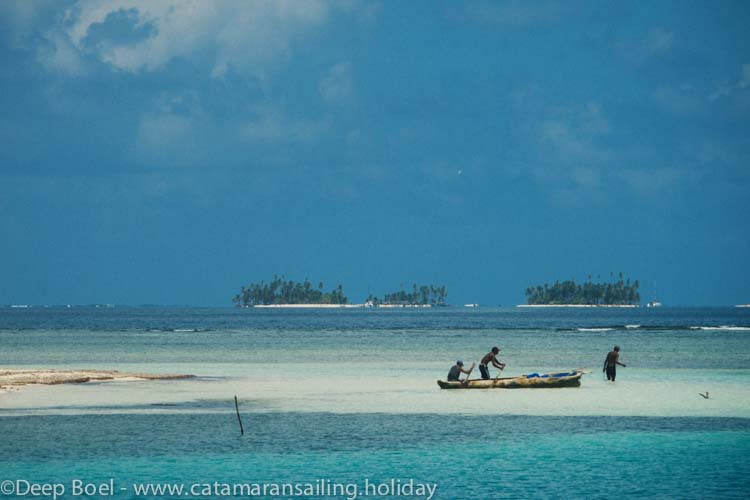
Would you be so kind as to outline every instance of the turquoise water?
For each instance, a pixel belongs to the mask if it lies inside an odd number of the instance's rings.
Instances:
[[[91,416],[7,418],[3,425],[13,434],[27,436],[13,446],[3,445],[3,453],[12,453],[15,458],[2,464],[4,476],[30,478],[39,481],[65,477],[104,481],[114,476],[122,486],[139,481],[181,482],[310,481],[322,478],[343,482],[384,481],[391,478],[416,479],[438,483],[437,498],[607,497],[616,495],[693,498],[744,497],[750,486],[750,465],[747,460],[750,441],[746,419],[689,419],[490,417],[300,414],[277,414],[246,417],[247,434],[240,438],[232,415],[196,414],[186,415]]]
[[[117,498],[136,498],[132,486],[143,483],[206,484],[284,483],[311,484],[318,480],[355,486],[362,496],[365,485],[415,482],[437,485],[433,498],[604,498],[616,496],[668,498],[746,498],[750,489],[750,399],[749,385],[750,312],[734,309],[584,310],[445,309],[438,311],[263,311],[219,309],[19,310],[0,309],[0,367],[92,368],[197,374],[198,378],[184,381],[140,381],[57,386],[36,386],[0,396],[0,479],[63,483],[70,498],[72,480],[115,483]],[[458,357],[474,362],[493,345],[500,344],[509,374],[581,367],[592,369],[580,388],[525,391],[440,391],[435,383]],[[628,367],[620,369],[615,385],[601,379],[601,361],[616,342]],[[245,435],[240,437],[233,397],[239,397]],[[709,400],[697,396],[708,389]]]

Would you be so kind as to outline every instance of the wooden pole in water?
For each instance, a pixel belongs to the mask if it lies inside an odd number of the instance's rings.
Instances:
[[[238,404],[237,396],[235,394],[234,398],[237,416],[241,432],[241,436],[245,435],[244,434],[244,431],[239,411]]]

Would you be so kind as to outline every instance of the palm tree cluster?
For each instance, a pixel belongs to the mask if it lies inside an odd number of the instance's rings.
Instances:
[[[308,279],[300,284],[291,280],[287,281],[284,276],[280,278],[276,274],[270,283],[260,282],[241,287],[240,293],[234,296],[232,300],[237,307],[246,307],[254,305],[285,304],[345,304],[349,301],[344,294],[341,284],[329,292],[323,292],[324,285],[320,281],[316,289]]]
[[[593,283],[589,275],[587,282],[578,285],[573,279],[561,282],[557,281],[551,286],[547,284],[527,288],[526,292],[527,304],[574,304],[597,305],[632,305],[640,303],[639,286],[639,280],[632,281],[628,278],[623,280],[623,274],[619,273],[617,281],[611,273],[612,281],[607,283]]]
[[[408,305],[423,305],[444,306],[447,295],[447,290],[445,286],[423,285],[419,286],[413,283],[412,290],[410,293],[403,290],[403,286],[400,291],[386,294],[380,299],[372,295],[368,296],[367,301],[372,303],[376,306],[380,304]]]

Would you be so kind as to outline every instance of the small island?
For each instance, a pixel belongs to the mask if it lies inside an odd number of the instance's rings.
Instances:
[[[323,282],[319,282],[317,288],[307,279],[301,283],[291,280],[287,281],[284,276],[279,277],[275,274],[271,282],[252,283],[246,286],[241,287],[240,293],[234,296],[232,300],[237,307],[283,307],[293,306],[298,307],[311,306],[315,307],[324,306],[345,306],[349,303],[341,285],[328,292],[323,291],[324,286]]]
[[[366,304],[375,307],[440,307],[446,305],[447,289],[444,285],[440,286],[428,285],[422,285],[412,284],[412,292],[406,292],[403,288],[399,291],[385,294],[382,299],[371,295],[366,299]]]
[[[616,281],[611,274],[612,281],[605,283],[593,283],[590,275],[584,284],[577,284],[575,280],[557,281],[551,286],[547,284],[528,287],[525,293],[527,300],[525,307],[547,307],[552,306],[565,307],[637,307],[640,302],[640,296],[638,289],[640,285],[638,280],[631,282],[630,278],[624,278],[620,272]]]

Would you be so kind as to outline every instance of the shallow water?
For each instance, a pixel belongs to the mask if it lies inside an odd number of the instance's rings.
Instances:
[[[361,494],[365,478],[378,481],[415,479],[439,484],[435,498],[598,497],[612,496],[702,498],[744,498],[749,491],[750,425],[750,311],[738,309],[585,310],[450,309],[422,311],[323,311],[117,308],[113,309],[0,309],[0,367],[117,369],[123,371],[196,374],[191,380],[112,382],[58,386],[30,386],[0,397],[0,479],[115,481],[127,489],[117,495],[132,498],[131,484],[144,481],[309,482],[322,479],[357,483]],[[435,383],[457,358],[475,362],[493,345],[500,345],[507,375],[577,368],[591,369],[580,388],[527,390],[440,391]],[[617,383],[604,382],[600,367],[605,354],[617,342],[628,367],[619,369]],[[239,438],[233,396],[238,396],[247,434]],[[709,400],[697,395],[709,391]]]

